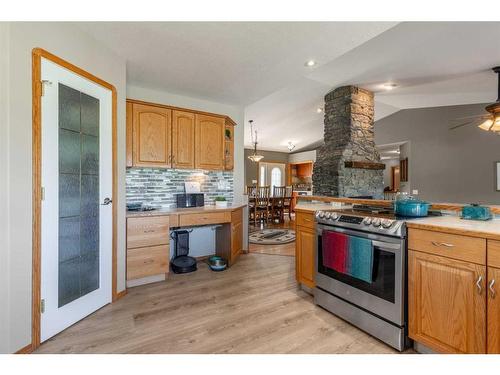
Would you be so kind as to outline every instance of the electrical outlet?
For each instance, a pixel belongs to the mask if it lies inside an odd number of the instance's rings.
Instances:
[[[412,191],[412,195],[418,195],[419,193],[418,189],[413,189]]]

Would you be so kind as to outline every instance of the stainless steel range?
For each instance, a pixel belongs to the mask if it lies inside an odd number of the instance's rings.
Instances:
[[[316,276],[315,303],[372,335],[401,351],[408,346],[407,330],[406,287],[407,262],[405,218],[396,217],[391,209],[363,206],[356,206],[351,209],[320,211],[316,212],[317,230],[317,241],[315,261]],[[324,241],[333,235],[327,232],[340,233],[340,238],[349,241],[362,241],[370,247],[371,265],[369,279],[362,279],[341,271],[326,260],[343,246],[337,242]]]

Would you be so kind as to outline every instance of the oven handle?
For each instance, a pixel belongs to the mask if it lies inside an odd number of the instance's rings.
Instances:
[[[401,249],[401,245],[400,244],[396,244],[372,240],[372,243],[374,247],[378,247],[384,249],[400,250]]]

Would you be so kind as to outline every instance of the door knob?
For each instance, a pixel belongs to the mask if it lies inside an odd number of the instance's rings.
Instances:
[[[110,198],[106,197],[101,205],[108,205],[113,202],[112,201]]]

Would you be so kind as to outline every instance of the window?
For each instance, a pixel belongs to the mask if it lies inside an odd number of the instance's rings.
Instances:
[[[260,186],[265,186],[266,184],[266,169],[265,165],[261,165],[260,170],[260,179],[259,177]]]
[[[282,173],[279,167],[274,167],[271,172],[271,192],[275,191],[274,190],[274,186],[281,186],[282,183],[281,180]]]

